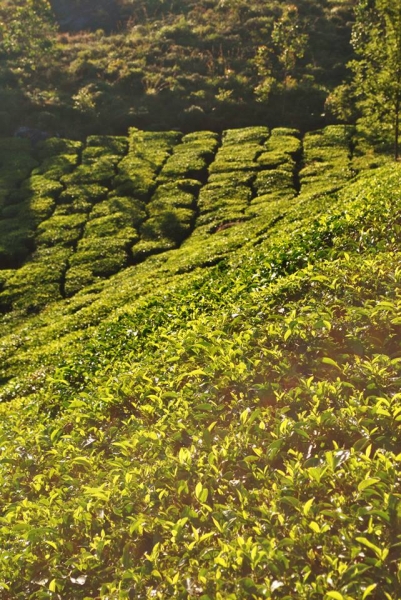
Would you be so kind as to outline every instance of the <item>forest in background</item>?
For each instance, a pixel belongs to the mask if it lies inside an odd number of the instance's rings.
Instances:
[[[293,126],[305,131],[336,121],[326,100],[347,74],[346,64],[354,56],[350,41],[355,2],[351,0],[301,0],[297,3],[274,0],[256,0],[251,3],[244,0],[104,0],[100,2],[69,0],[5,0],[0,9],[0,133],[8,136],[21,126],[33,127],[66,137],[82,138],[89,134],[125,134],[129,126],[158,130],[177,128],[186,132],[201,129],[220,131],[226,128],[261,124]]]

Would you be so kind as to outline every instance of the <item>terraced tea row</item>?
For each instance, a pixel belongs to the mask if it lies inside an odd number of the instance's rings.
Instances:
[[[130,265],[135,265],[149,257],[178,247],[187,239],[189,244],[211,245],[212,235],[244,222],[271,215],[273,202],[293,202],[297,195],[333,191],[355,175],[351,156],[352,129],[342,126],[334,126],[305,136],[303,143],[297,130],[280,128],[270,131],[266,126],[225,131],[221,139],[215,133],[204,131],[183,136],[177,132],[142,132],[133,128],[127,137],[89,136],[84,147],[80,142],[51,138],[31,150],[25,141],[16,139],[3,143],[0,156],[1,161],[0,230],[3,234],[0,250],[0,307],[3,312],[13,309],[38,310],[50,302],[71,296],[88,286],[95,285]]]

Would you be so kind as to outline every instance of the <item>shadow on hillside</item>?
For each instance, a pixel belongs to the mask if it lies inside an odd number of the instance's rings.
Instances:
[[[19,126],[27,124],[27,120],[34,110],[34,106],[23,89],[22,85],[17,76],[8,69],[0,66],[0,136],[11,136]]]

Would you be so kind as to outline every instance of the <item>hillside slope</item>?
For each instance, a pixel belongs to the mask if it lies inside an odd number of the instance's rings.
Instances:
[[[2,376],[1,435],[0,597],[6,599],[165,598],[398,599],[401,582],[400,395],[400,166],[391,163],[375,169],[385,158],[376,156],[344,127],[331,127],[302,137],[294,130],[257,128],[226,131],[221,140],[209,132],[192,135],[130,133],[130,138],[91,138],[83,148],[66,141],[52,140],[27,153],[16,177],[3,181],[2,224],[13,240],[2,250],[9,264],[2,272]],[[28,215],[24,230],[13,231],[10,208]],[[100,269],[112,263],[112,273]]]
[[[295,4],[284,0],[196,0],[43,0],[3,0],[0,7],[0,135],[12,135],[19,126],[28,126],[79,139],[90,133],[123,133],[132,125],[149,129],[180,128],[187,132],[206,127],[220,132],[223,128],[262,124],[291,125],[307,130],[325,124],[325,99],[346,76],[346,64],[352,58],[351,27],[354,20],[354,0],[298,0]]]

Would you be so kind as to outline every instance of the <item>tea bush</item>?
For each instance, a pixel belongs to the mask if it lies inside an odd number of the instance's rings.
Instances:
[[[352,178],[355,174],[352,164],[351,155],[351,137],[353,129],[347,126],[329,126],[323,130],[307,134],[304,139],[304,166],[299,175],[303,191],[309,191],[319,193],[329,192],[334,191],[343,185],[345,181]]]
[[[12,308],[18,310],[38,311],[50,303],[63,297],[61,286],[71,252],[69,248],[43,248],[34,253],[31,260],[20,268],[11,272],[0,294],[0,306],[4,309]]]
[[[81,214],[60,215],[54,214],[53,216],[41,223],[38,227],[36,239],[38,246],[52,246],[59,245],[72,246],[81,238],[83,227],[86,221],[85,215]]]
[[[401,276],[399,197],[401,174],[398,164],[362,176],[338,192],[314,197],[308,191],[291,200],[271,200],[268,214],[211,234],[199,225],[180,247],[121,271],[103,283],[96,279],[73,298],[55,303],[7,333],[7,324],[2,325],[2,378],[18,373],[18,379],[5,385],[1,410],[3,459],[0,464],[2,495],[0,568],[3,598],[44,598],[57,594],[68,600],[90,598],[304,598],[398,598],[400,579],[398,548],[400,542],[399,419]],[[78,243],[89,255],[95,247],[90,239]],[[84,262],[74,275],[83,281],[88,273]],[[97,256],[108,251],[108,245],[97,247]],[[11,273],[7,270],[2,285],[6,286]],[[23,370],[29,359],[32,371]]]
[[[129,197],[111,196],[106,200],[100,202],[94,206],[88,219],[103,217],[112,216],[116,213],[122,214],[131,220],[131,222],[134,227],[138,227],[146,218],[146,212],[145,205],[140,201]]]
[[[248,206],[252,196],[252,192],[249,186],[241,185],[232,186],[222,179],[222,181],[210,183],[202,188],[199,197],[199,216],[197,220],[197,225],[201,225],[216,222],[222,222],[226,219],[235,219],[244,215],[244,211]]]
[[[261,152],[258,158],[258,163],[265,169],[274,169],[278,168],[292,172],[295,167],[295,161],[299,158],[302,151],[302,143],[299,138],[300,134],[297,130],[286,128],[277,128],[272,130],[271,136],[264,145],[263,152]]]
[[[136,129],[131,128],[129,138],[129,148],[128,155],[120,162],[117,175],[115,181],[117,193],[123,195],[132,195],[143,200],[147,200],[155,185],[156,178],[162,168],[173,148],[177,144],[181,138],[181,134],[174,132],[142,132]]]
[[[218,138],[216,134],[204,131],[204,132],[188,134],[182,138],[182,143],[175,147],[172,155],[165,164],[158,179],[162,181],[167,181],[172,178],[204,180],[207,174],[207,168],[213,159],[218,147]]]

